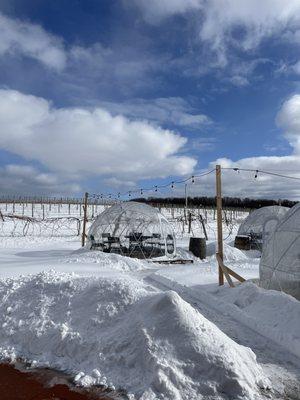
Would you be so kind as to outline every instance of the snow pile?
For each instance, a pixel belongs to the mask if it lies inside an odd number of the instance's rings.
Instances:
[[[248,260],[248,258],[246,254],[242,251],[232,246],[225,243],[223,243],[224,262],[225,261],[239,261]],[[211,242],[207,244],[207,256],[210,256],[215,257],[217,246],[217,242]]]
[[[52,272],[0,281],[0,294],[2,301],[0,307],[0,354],[4,357],[22,357],[41,365],[48,365],[74,373],[76,381],[84,385],[88,385],[97,383],[126,389],[134,398],[147,400],[162,399],[179,400],[232,398],[236,399],[260,399],[259,388],[265,384],[261,367],[257,363],[254,353],[249,349],[237,344],[172,291],[162,293],[154,291],[140,281],[129,278],[115,279],[87,277],[58,273]]]
[[[144,269],[149,268],[149,262],[145,261],[122,256],[118,254],[110,253],[105,253],[101,251],[92,251],[85,247],[80,249],[73,252],[72,255],[65,258],[64,262],[68,263],[89,264],[87,263],[99,264],[99,268],[104,268],[112,270],[128,272],[129,271],[136,271]]]
[[[228,290],[225,288],[218,289],[215,293],[219,298],[229,303],[232,303],[245,312],[249,316],[267,333],[272,333],[272,339],[281,344],[293,354],[300,356],[300,302],[291,296],[284,293],[272,290],[265,290],[250,282],[238,286],[233,290]]]

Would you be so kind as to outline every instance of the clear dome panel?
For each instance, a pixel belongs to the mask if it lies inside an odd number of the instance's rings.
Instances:
[[[269,206],[267,207],[263,207],[256,210],[250,213],[249,215],[243,222],[240,226],[238,232],[238,236],[254,234],[262,237],[264,230],[264,225],[267,224],[265,231],[269,234],[272,229],[276,226],[278,221],[284,216],[289,209],[285,207],[279,206]]]
[[[99,215],[89,230],[88,239],[88,244],[91,248],[95,248],[107,252],[115,252],[132,257],[143,258],[150,258],[162,256],[173,257],[176,253],[176,249],[175,236],[171,226],[165,217],[154,208],[146,204],[134,202],[119,203],[109,208]]]
[[[290,209],[277,225],[273,233],[266,242],[263,251],[260,263],[260,281],[262,286],[271,289],[282,290],[300,299],[300,205],[298,204]]]

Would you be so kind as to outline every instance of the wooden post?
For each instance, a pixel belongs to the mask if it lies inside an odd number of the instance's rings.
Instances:
[[[84,204],[83,208],[84,212],[83,223],[82,240],[82,247],[84,247],[85,243],[86,234],[86,230],[87,214],[87,208],[88,198],[88,194],[86,191],[84,199]]]
[[[222,221],[222,203],[221,182],[221,167],[220,165],[216,165],[216,195],[217,217],[217,239],[218,245],[217,252],[221,260],[223,261],[223,242]],[[224,277],[223,270],[220,264],[220,262],[218,262],[219,268],[219,285],[224,285]]]

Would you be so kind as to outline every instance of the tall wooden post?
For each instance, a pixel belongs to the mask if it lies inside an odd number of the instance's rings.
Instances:
[[[223,262],[223,242],[222,221],[222,203],[221,182],[221,167],[220,165],[216,165],[216,195],[217,217],[217,235],[218,249],[217,251],[220,258]],[[218,261],[219,267],[219,285],[223,285],[224,283],[224,277],[222,268],[219,262]]]
[[[87,214],[87,208],[88,198],[88,194],[86,191],[84,199],[84,204],[83,208],[84,212],[83,223],[82,240],[82,247],[84,247],[85,243],[86,234],[86,230]]]

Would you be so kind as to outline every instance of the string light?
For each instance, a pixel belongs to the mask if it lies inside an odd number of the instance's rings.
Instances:
[[[186,183],[190,181],[193,185],[195,182],[195,178],[200,178],[215,172],[215,168],[210,170],[198,175],[193,175],[183,180],[173,181],[164,185],[156,185],[152,187],[146,188],[142,188],[134,191],[130,191],[123,193],[118,192],[118,199],[121,196],[126,196],[131,197],[133,193],[139,193],[143,196],[145,191],[150,191],[150,192],[154,189],[155,192],[158,192],[158,189],[170,187],[174,190],[175,184],[181,184]],[[278,173],[256,169],[251,169],[235,167],[222,167],[222,170],[233,170],[239,174],[241,171],[254,172],[254,179],[258,179],[258,174],[264,174],[289,179],[300,180],[300,177],[294,176],[290,176]],[[99,199],[99,196],[100,195],[93,194],[92,197]],[[300,174],[300,171],[293,170],[293,172]],[[103,199],[104,195],[101,193],[100,198]],[[109,194],[109,198],[111,198],[113,194]]]

